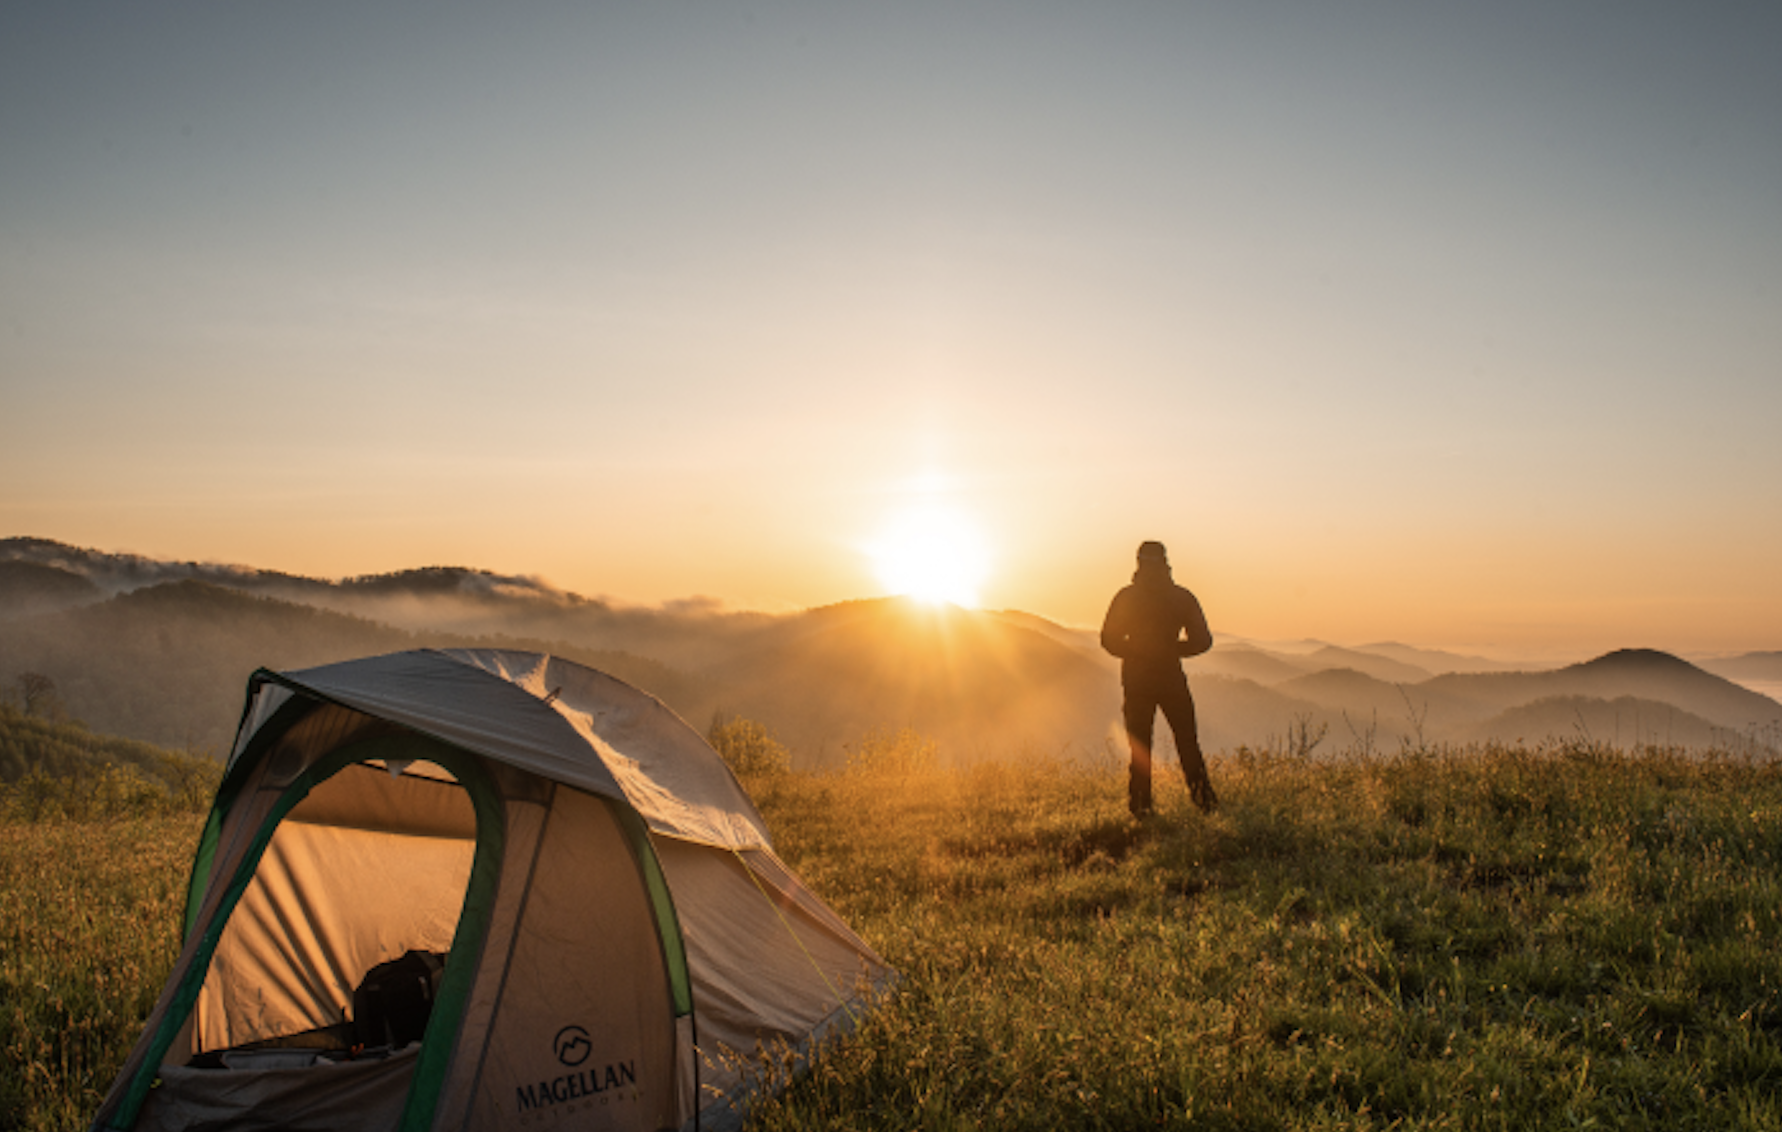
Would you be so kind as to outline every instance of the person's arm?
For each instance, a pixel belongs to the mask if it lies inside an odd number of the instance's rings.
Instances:
[[[1127,656],[1129,649],[1128,631],[1121,601],[1122,593],[1115,596],[1108,609],[1100,635],[1100,645],[1106,652],[1123,659]]]
[[[1213,638],[1199,602],[1190,592],[1184,589],[1182,606],[1184,639],[1179,642],[1180,655],[1185,658],[1201,655],[1213,646]]]

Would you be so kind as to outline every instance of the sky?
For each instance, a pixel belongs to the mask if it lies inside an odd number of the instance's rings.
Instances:
[[[887,544],[913,528],[965,532],[980,563],[979,602],[1095,626],[1143,539],[1161,539],[1218,632],[1270,639],[1395,640],[1515,655],[1582,655],[1630,645],[1706,655],[1782,646],[1782,5],[1524,0],[1487,4],[1233,1],[1229,3],[96,4],[8,5],[0,15],[0,531],[116,551],[339,577],[444,563],[533,575],[575,592],[643,605],[705,595],[734,608],[793,609],[885,593]]]

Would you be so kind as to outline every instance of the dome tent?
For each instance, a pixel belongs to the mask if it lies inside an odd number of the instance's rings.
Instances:
[[[95,1120],[95,1129],[253,1128],[430,1130],[720,1127],[739,1123],[753,1060],[769,1051],[798,1050],[850,1021],[893,972],[776,857],[760,815],[716,752],[659,701],[599,672],[554,657],[502,650],[419,650],[251,678],[241,726],[193,865],[183,946],[164,990]],[[375,1011],[380,974],[428,1003],[408,1042]]]

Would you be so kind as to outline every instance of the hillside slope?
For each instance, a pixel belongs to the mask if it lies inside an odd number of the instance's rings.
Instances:
[[[1700,747],[1715,746],[1739,748],[1741,735],[1669,704],[1625,695],[1611,699],[1573,695],[1562,695],[1539,699],[1501,712],[1475,727],[1469,739],[1510,744],[1565,739],[1608,744],[1618,749],[1657,747]]]
[[[750,648],[704,673],[718,690],[722,709],[762,721],[816,766],[840,762],[843,747],[871,728],[908,726],[937,739],[955,754],[1039,752],[1082,754],[1097,750],[1118,707],[1117,688],[1105,669],[1076,648],[998,616],[948,607],[931,608],[902,599],[880,599],[823,607],[786,620],[762,632]]]
[[[1623,649],[1574,665],[1547,672],[1501,673],[1440,676],[1417,686],[1415,690],[1473,704],[1483,717],[1537,700],[1560,696],[1578,696],[1604,700],[1629,697],[1664,703],[1724,728],[1740,732],[1782,721],[1782,705],[1668,653],[1647,649]]]
[[[172,747],[198,749],[220,756],[233,738],[247,677],[258,667],[302,667],[336,659],[413,647],[411,635],[391,627],[306,606],[258,597],[202,582],[184,581],[152,586],[78,608],[0,623],[0,675],[30,670],[50,676],[67,711],[97,730]]]
[[[136,740],[95,732],[81,724],[30,716],[7,705],[0,705],[0,782],[15,782],[33,771],[54,776],[73,776],[96,771],[108,765],[129,767],[149,777],[164,778],[174,766],[183,765],[187,758],[183,753]]]
[[[101,590],[85,576],[53,566],[26,561],[0,560],[0,620],[61,609],[97,601],[103,596]]]
[[[560,591],[536,578],[442,565],[330,582],[244,567],[153,561],[30,538],[0,540],[0,693],[25,671],[50,675],[71,713],[98,728],[168,745],[220,751],[232,736],[244,683],[254,667],[293,668],[401,648],[495,645],[552,652],[604,669],[658,696],[701,730],[717,715],[745,715],[768,724],[807,766],[831,764],[868,729],[909,726],[932,735],[956,758],[1037,750],[1120,759],[1118,663],[1100,650],[1095,633],[1017,611],[934,610],[895,599],[861,600],[793,614],[734,613],[701,599],[641,609]],[[1618,702],[1635,701],[1626,734],[1647,741],[1662,707],[1672,740],[1692,744],[1706,731],[1782,743],[1782,703],[1731,681],[1774,671],[1775,652],[1714,661],[1722,676],[1656,650],[1624,650],[1562,669],[1488,672],[1496,662],[1389,642],[1357,649],[1313,641],[1261,644],[1223,636],[1212,652],[1187,662],[1206,749],[1319,741],[1320,752],[1499,739],[1572,738],[1582,725],[1600,737],[1622,735]]]
[[[456,566],[431,566],[332,581],[239,566],[153,560],[138,555],[106,553],[39,538],[0,538],[0,564],[50,571],[89,585],[90,602],[176,582],[195,582],[350,616],[413,632],[441,633],[472,638],[499,635],[540,640],[568,641],[583,648],[646,655],[683,669],[707,665],[727,656],[756,630],[776,619],[771,614],[725,611],[714,602],[682,601],[659,607],[629,606],[559,590],[536,578]],[[4,587],[0,587],[0,620],[9,615]]]
[[[697,679],[646,658],[521,637],[477,637],[435,632],[416,633],[364,619],[193,580],[157,584],[84,607],[0,622],[0,680],[28,671],[49,676],[67,713],[97,730],[172,747],[224,755],[237,727],[246,682],[256,668],[291,670],[357,657],[420,647],[500,647],[552,652],[601,669],[648,690],[680,710],[703,707],[712,702]]]

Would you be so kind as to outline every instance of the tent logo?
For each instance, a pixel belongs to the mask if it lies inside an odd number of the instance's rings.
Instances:
[[[554,1044],[558,1058],[570,1070],[566,1074],[515,1087],[516,1110],[523,1125],[533,1118],[527,1114],[572,1113],[582,1108],[640,1099],[635,1059],[581,1068],[573,1068],[590,1058],[591,1042],[586,1030],[572,1025],[560,1031]]]
[[[557,1059],[567,1070],[566,1074],[515,1087],[516,1109],[520,1124],[528,1124],[535,1116],[568,1114],[598,1104],[607,1105],[615,1101],[638,1100],[636,1060],[614,1062],[604,1065],[585,1066],[592,1054],[592,1041],[588,1030],[578,1025],[567,1025],[557,1032],[551,1047]]]
[[[577,1025],[568,1025],[558,1032],[553,1042],[553,1050],[562,1065],[573,1068],[580,1065],[588,1059],[592,1049],[588,1031]]]

